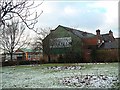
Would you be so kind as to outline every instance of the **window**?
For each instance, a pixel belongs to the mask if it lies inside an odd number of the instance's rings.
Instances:
[[[28,59],[32,58],[31,57],[31,55],[28,55]]]
[[[98,43],[100,43],[100,39],[98,39]]]

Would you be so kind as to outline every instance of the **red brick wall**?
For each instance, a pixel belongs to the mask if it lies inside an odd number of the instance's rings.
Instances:
[[[95,38],[87,38],[83,39],[85,45],[97,45],[98,40],[97,37],[93,37]]]
[[[90,62],[91,58],[91,50],[89,49],[84,49],[83,54],[82,54],[84,62]]]

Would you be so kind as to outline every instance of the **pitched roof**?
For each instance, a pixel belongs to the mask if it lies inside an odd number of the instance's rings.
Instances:
[[[42,51],[36,50],[25,48],[20,48],[19,50],[23,51],[24,52],[40,52]]]
[[[24,52],[33,52],[33,50],[31,49],[23,48],[19,49],[22,50]]]
[[[81,38],[89,38],[95,36],[94,34],[82,31],[75,29],[63,26],[59,25],[58,27],[60,27],[64,28],[64,29],[69,31],[76,35],[77,36]]]
[[[59,26],[53,30],[50,31],[54,31],[59,27],[63,28],[68,31],[72,33],[80,38],[90,38],[95,36],[97,36],[91,33],[86,32],[75,29],[67,27],[61,25],[57,25]],[[49,33],[50,34],[46,36],[42,41],[43,41],[51,34]]]
[[[107,49],[113,49],[118,48],[118,44],[114,41],[115,42],[108,42],[104,43],[104,47],[102,48]]]
[[[102,41],[103,39],[106,43],[107,42],[111,41],[111,38],[115,39],[113,38],[115,37],[111,37],[109,34],[101,34]]]
[[[115,41],[114,41],[110,42],[106,42],[101,45],[100,48],[107,49],[116,49],[120,47],[118,47],[119,45],[116,39]]]

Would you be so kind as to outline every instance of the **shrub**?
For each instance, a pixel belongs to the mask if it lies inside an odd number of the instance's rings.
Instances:
[[[97,57],[97,62],[114,62],[118,61],[118,54],[117,49],[107,49],[109,50],[105,49],[107,50],[103,49],[105,50],[97,50],[97,54],[96,59]]]

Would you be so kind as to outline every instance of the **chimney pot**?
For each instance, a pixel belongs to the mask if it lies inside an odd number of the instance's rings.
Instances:
[[[110,35],[114,36],[113,35],[113,33],[110,29],[109,34]]]
[[[96,30],[96,34],[99,35],[100,35],[100,30],[98,30],[100,29]]]

